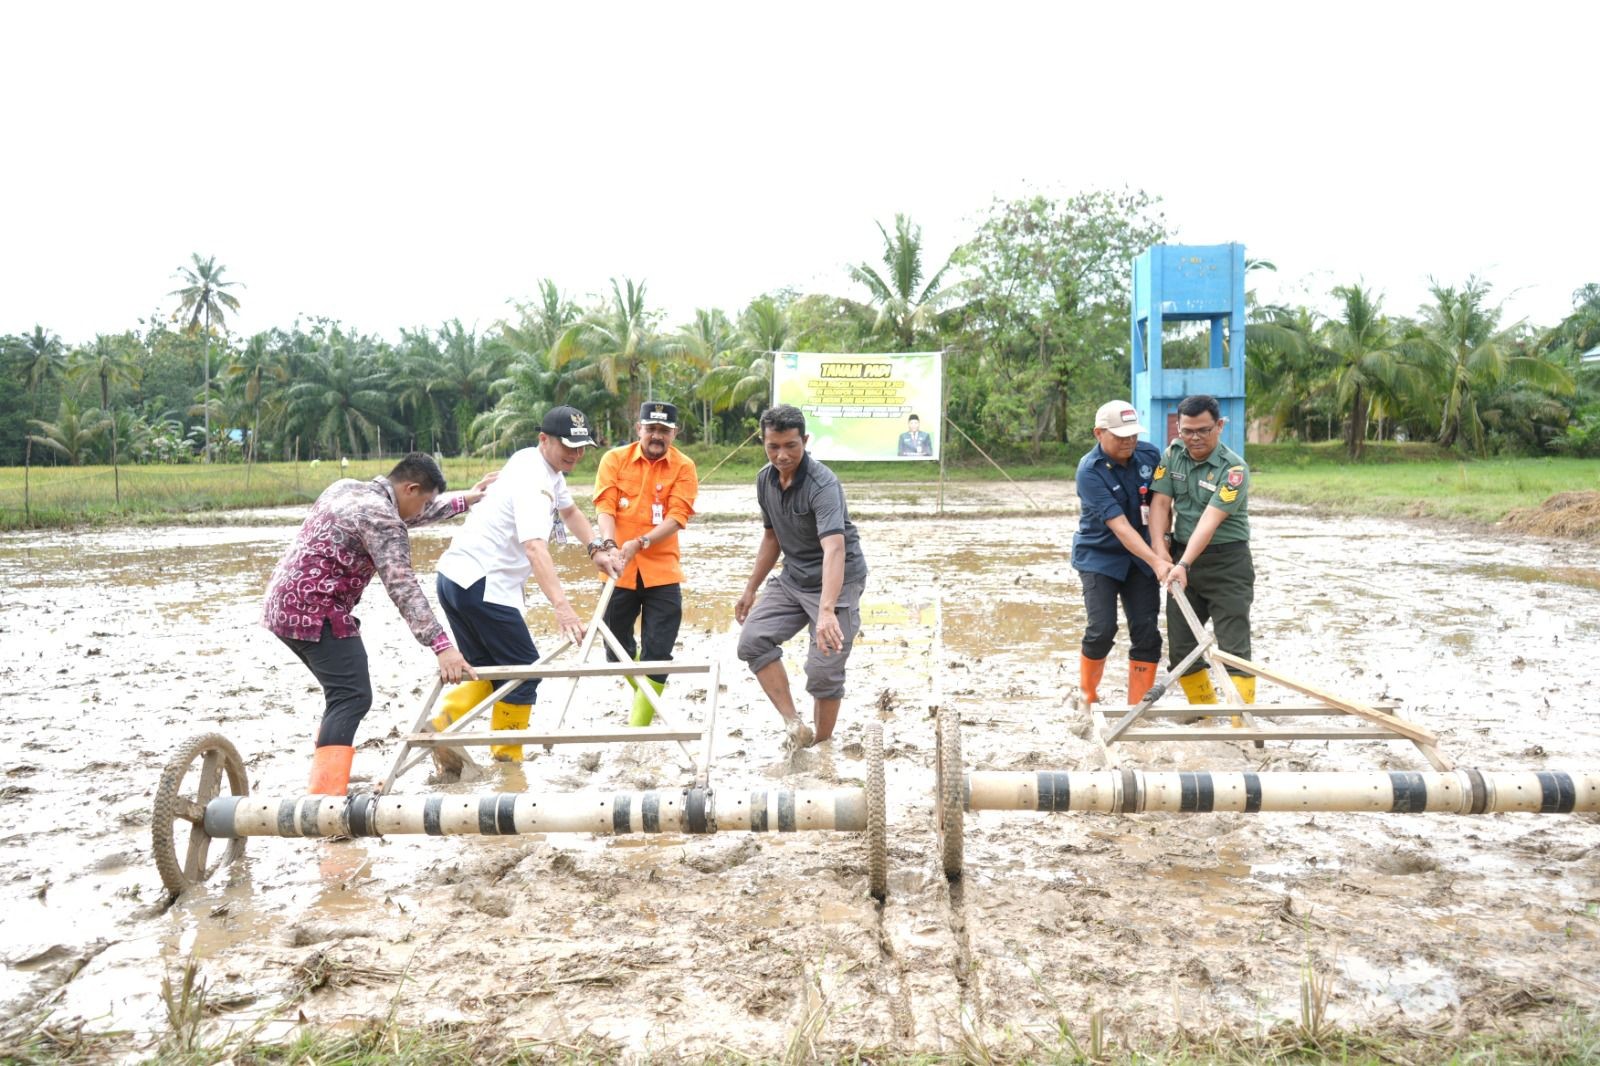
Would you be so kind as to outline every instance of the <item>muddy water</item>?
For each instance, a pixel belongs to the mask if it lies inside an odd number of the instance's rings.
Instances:
[[[685,543],[690,576],[680,657],[724,663],[714,784],[736,789],[861,783],[861,727],[881,716],[888,738],[891,898],[881,911],[867,898],[865,854],[855,836],[251,841],[246,858],[168,909],[148,853],[149,808],[162,763],[186,736],[217,729],[244,753],[255,792],[298,794],[321,702],[311,677],[255,622],[260,589],[299,519],[291,510],[269,526],[12,535],[0,539],[0,721],[6,733],[0,770],[0,1008],[6,1017],[50,1016],[147,1040],[162,1027],[158,981],[191,956],[199,961],[219,1027],[330,1023],[397,1010],[404,1021],[473,1020],[534,1040],[601,1040],[623,1051],[779,1053],[801,1028],[819,1045],[934,1049],[1031,1033],[1053,1042],[1058,1018],[1083,1039],[1091,1010],[1103,1009],[1113,1036],[1297,1017],[1305,967],[1332,983],[1331,1020],[1478,1026],[1518,1010],[1529,1024],[1600,1004],[1600,824],[1592,817],[1198,816],[968,815],[967,879],[952,891],[937,871],[931,822],[932,706],[959,707],[969,768],[1096,768],[1099,757],[1064,707],[1084,618],[1066,553],[1068,488],[1028,485],[1028,495],[1059,512],[1046,518],[983,517],[1024,504],[1004,486],[957,486],[944,519],[928,516],[925,489],[890,486],[852,492],[872,570],[865,630],[837,740],[787,759],[774,714],[734,658],[731,612],[759,532],[748,490],[713,489]],[[1502,769],[1600,765],[1600,707],[1590,675],[1600,632],[1600,551],[1570,545],[1264,507],[1257,528],[1256,656],[1339,693],[1394,700],[1434,729],[1460,765]],[[400,792],[640,788],[686,781],[677,748],[628,745],[593,755],[563,748],[470,785],[431,786],[420,769],[400,781]],[[356,774],[381,777],[425,693],[428,663],[377,588],[363,609],[377,699],[360,735]],[[1421,768],[1416,751],[1396,744],[1307,742],[1256,749],[1223,743],[1138,745],[1129,761],[1158,768]],[[575,700],[578,721],[616,719],[628,702],[620,688],[596,679]],[[704,714],[704,692],[676,680],[668,690],[683,718]],[[417,560],[428,572],[450,533],[440,526],[417,536]],[[583,582],[576,549],[566,549],[565,579]],[[536,635],[551,632],[548,610],[533,611]],[[542,714],[564,693],[547,682]]]

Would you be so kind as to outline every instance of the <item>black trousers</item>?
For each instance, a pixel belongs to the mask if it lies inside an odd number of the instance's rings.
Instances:
[[[333,636],[330,622],[324,620],[320,640],[314,641],[278,637],[310,670],[322,687],[325,695],[325,710],[315,742],[316,746],[353,746],[357,727],[372,706],[373,698],[366,652],[360,634],[342,638]]]
[[[486,577],[463,589],[441,574],[436,578],[436,590],[459,651],[471,666],[523,665],[535,663],[539,656],[523,613],[513,607],[485,602]],[[504,696],[500,702],[516,705],[531,706],[536,703],[539,679],[529,679]]]
[[[1120,600],[1127,623],[1131,642],[1129,657],[1133,662],[1160,663],[1162,646],[1159,622],[1160,586],[1152,574],[1146,574],[1136,566],[1131,568],[1125,580],[1119,581],[1106,575],[1087,571],[1079,572],[1088,620],[1081,647],[1083,657],[1095,660],[1106,659],[1113,646],[1117,632],[1117,605]]]
[[[605,624],[628,654],[642,661],[669,661],[681,626],[682,614],[681,585],[673,584],[645,587],[640,576],[634,589],[627,589],[619,585],[615,588],[604,617]],[[642,652],[634,640],[634,625],[643,613],[641,626]],[[665,682],[667,675],[650,675],[656,682]],[[607,652],[608,661],[617,661],[608,645]]]

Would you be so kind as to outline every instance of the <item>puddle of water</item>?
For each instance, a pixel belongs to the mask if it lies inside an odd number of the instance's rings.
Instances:
[[[1509,565],[1488,563],[1463,568],[1467,574],[1485,579],[1513,581],[1523,583],[1547,583],[1561,585],[1573,585],[1590,589],[1600,589],[1600,570],[1567,566],[1540,567],[1524,565]]]
[[[1451,975],[1435,965],[1415,956],[1404,957],[1393,963],[1378,963],[1355,955],[1340,958],[1338,965],[1344,981],[1359,990],[1366,999],[1379,1009],[1393,1007],[1409,1017],[1419,1019],[1433,1016],[1460,1003],[1458,988]]]

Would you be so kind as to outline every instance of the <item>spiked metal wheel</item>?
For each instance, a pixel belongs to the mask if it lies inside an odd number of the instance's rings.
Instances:
[[[882,902],[887,896],[886,803],[883,740],[883,726],[879,723],[872,723],[866,728],[865,747],[867,763],[867,815],[866,840],[868,852],[869,890],[874,898]]]
[[[964,842],[964,772],[962,761],[958,711],[947,707],[939,709],[936,726],[936,821],[943,869],[947,878],[954,879],[962,875],[964,860],[963,850]]]
[[[205,831],[204,818],[206,803],[223,793],[224,780],[229,794],[237,796],[248,795],[248,781],[243,762],[233,744],[220,734],[211,733],[191,738],[164,768],[155,795],[151,829],[153,855],[164,886],[174,895],[208,879],[215,870],[243,854],[245,838],[230,839],[220,858],[208,863],[212,839]],[[193,792],[184,795],[183,785],[194,771]],[[188,826],[187,836],[180,833],[180,826]]]

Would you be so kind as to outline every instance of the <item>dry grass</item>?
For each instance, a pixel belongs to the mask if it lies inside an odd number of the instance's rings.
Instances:
[[[1600,544],[1600,491],[1575,491],[1560,493],[1550,497],[1537,507],[1513,510],[1506,516],[1505,523],[1511,528],[1536,535],[1566,538]]]

